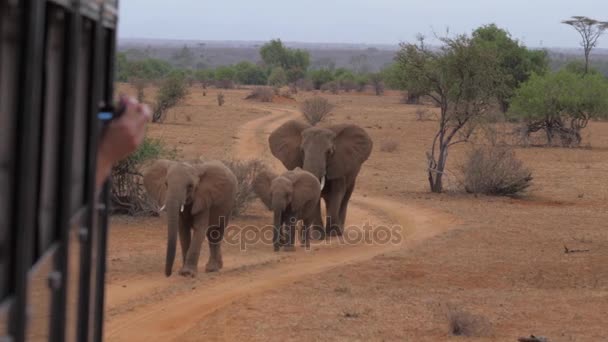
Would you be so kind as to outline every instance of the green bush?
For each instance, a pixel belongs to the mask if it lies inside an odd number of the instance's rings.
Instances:
[[[135,152],[127,158],[117,163],[112,170],[112,187],[111,192],[112,214],[140,215],[158,215],[158,209],[148,197],[146,192],[143,188],[143,181],[139,171],[142,165],[150,161],[163,158],[168,159],[174,159],[176,155],[175,150],[168,149],[161,140],[145,137],[143,142]]]
[[[235,78],[238,83],[248,85],[263,85],[267,84],[267,76],[263,68],[259,66],[249,62],[242,62],[234,65],[235,73]]]
[[[553,144],[555,136],[559,138],[562,145],[579,145],[582,139],[580,132],[587,124],[588,120],[595,118],[608,118],[608,80],[600,74],[588,74],[584,77],[578,73],[565,70],[555,73],[549,73],[542,76],[534,75],[516,91],[511,105],[510,116],[522,119],[528,124],[529,132],[544,130],[546,134],[548,144]]]
[[[287,75],[284,69],[280,67],[275,67],[272,71],[268,78],[268,85],[276,87],[280,87],[286,85],[288,80]]]
[[[334,80],[334,76],[331,70],[327,69],[321,69],[313,71],[310,74],[310,79],[312,80],[314,87],[314,89],[320,90],[323,84],[325,84]]]
[[[174,72],[163,80],[158,93],[153,115],[153,122],[163,122],[165,119],[167,110],[176,105],[182,99],[187,95],[187,87],[185,77],[182,73]]]

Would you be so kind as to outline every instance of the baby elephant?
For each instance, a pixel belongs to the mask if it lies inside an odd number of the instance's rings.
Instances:
[[[312,174],[298,167],[279,176],[269,171],[261,172],[254,181],[254,191],[266,206],[274,212],[273,231],[273,243],[274,251],[279,251],[281,244],[281,235],[283,227],[287,228],[288,238],[285,244],[284,250],[293,252],[295,239],[295,227],[298,220],[303,220],[302,241],[306,247],[310,247],[310,228],[318,214],[321,189],[320,181]]]

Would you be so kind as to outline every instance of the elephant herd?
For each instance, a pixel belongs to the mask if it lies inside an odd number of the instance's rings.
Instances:
[[[318,232],[319,239],[343,233],[348,204],[354,188],[356,179],[362,165],[370,156],[374,144],[364,129],[352,124],[340,124],[322,128],[314,127],[302,122],[292,120],[285,123],[272,132],[268,140],[271,152],[289,170],[280,175],[267,171],[261,172],[254,181],[254,191],[273,214],[273,249],[294,250],[295,232],[295,222],[303,221],[301,242],[306,246],[310,245],[311,228]],[[183,265],[178,274],[189,277],[196,277],[198,261],[203,241],[207,238],[210,251],[206,272],[215,272],[223,267],[221,247],[225,228],[233,208],[238,186],[236,178],[229,168],[219,161],[213,161],[196,164],[158,159],[143,171],[144,186],[151,197],[167,211],[167,228],[168,233],[165,272],[166,276],[171,275],[176,252],[177,236],[180,241]],[[326,205],[326,218],[324,226],[321,214],[321,197]],[[285,239],[282,233],[285,228],[287,232]]]

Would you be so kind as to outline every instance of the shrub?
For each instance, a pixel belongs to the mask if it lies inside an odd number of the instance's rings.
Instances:
[[[431,121],[432,119],[432,114],[428,109],[424,108],[417,108],[415,112],[417,122],[418,121]]]
[[[462,168],[465,190],[470,193],[480,193],[490,195],[512,196],[521,194],[531,185],[532,177],[531,172],[523,166],[522,162],[515,157],[514,153],[511,149],[504,147],[490,146],[488,147],[475,147],[469,154]]]
[[[314,97],[309,99],[305,100],[301,106],[301,111],[307,121],[313,126],[322,121],[330,114],[334,107],[327,99],[320,97]]]
[[[221,92],[217,94],[217,98],[218,104],[219,106],[223,106],[223,105],[225,102],[225,98],[223,93]]]
[[[474,315],[464,311],[449,306],[447,314],[449,333],[454,336],[476,337],[489,335],[490,331],[490,324],[487,319],[481,316]]]
[[[274,94],[274,90],[270,87],[257,87],[252,90],[251,94],[246,97],[247,100],[256,100],[262,102],[272,102],[273,100]]]
[[[388,152],[390,153],[396,151],[398,147],[399,143],[400,142],[393,140],[390,139],[386,140],[381,143],[380,150],[383,152]]]
[[[563,146],[578,146],[582,141],[581,130],[587,126],[589,119],[608,118],[608,81],[604,76],[597,74],[588,74],[584,77],[576,73],[565,70],[554,73],[549,73],[543,76],[533,75],[517,89],[511,103],[510,112],[513,117],[524,119],[528,124],[530,133],[542,130],[546,133],[547,145],[552,145],[557,137]]]
[[[328,91],[333,94],[338,94],[339,92],[339,86],[338,82],[334,81],[329,81],[331,82],[326,83],[321,86],[321,89],[323,92]]]
[[[284,69],[280,67],[275,67],[272,71],[268,78],[268,85],[276,87],[280,87],[286,85],[288,81],[287,74]]]
[[[296,83],[297,88],[298,88],[301,90],[307,91],[311,91],[314,90],[314,84],[312,80],[308,79],[299,79]]]
[[[374,87],[375,93],[378,96],[384,95],[385,85],[382,74],[378,73],[374,74],[370,74],[369,79],[373,87]]]
[[[147,82],[144,78],[134,78],[130,79],[130,83],[135,87],[137,94],[137,98],[138,102],[142,103],[145,102],[145,89]]]
[[[153,122],[163,122],[166,117],[166,111],[180,102],[179,101],[186,96],[187,90],[186,83],[183,75],[178,73],[173,73],[163,81],[158,92],[157,99],[153,115]]]
[[[233,89],[235,86],[233,81],[232,80],[222,79],[223,80],[218,80],[214,82],[216,88],[221,89]]]
[[[134,153],[127,158],[119,162],[112,168],[111,208],[112,214],[124,214],[133,216],[140,215],[158,215],[159,211],[153,201],[151,201],[143,187],[143,180],[139,170],[142,165],[148,161],[154,160],[162,158],[171,159],[175,157],[175,151],[167,149],[161,140],[146,137],[135,153]]]
[[[226,166],[230,168],[237,178],[238,186],[234,209],[233,210],[233,216],[238,216],[242,214],[246,211],[250,204],[256,197],[253,186],[253,182],[259,173],[267,169],[266,163],[259,159],[253,159],[251,160],[227,160],[223,161]]]

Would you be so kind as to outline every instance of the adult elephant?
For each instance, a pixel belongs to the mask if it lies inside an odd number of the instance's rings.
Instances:
[[[342,235],[349,201],[355,186],[356,178],[362,165],[370,156],[373,146],[373,142],[367,133],[361,127],[351,124],[339,124],[324,128],[314,127],[300,121],[290,120],[273,131],[269,137],[269,144],[272,154],[281,161],[286,168],[290,170],[300,167],[316,176],[320,181],[322,191],[321,196],[325,201],[327,212],[324,235]],[[314,225],[318,227],[322,227],[321,211],[319,207]]]
[[[171,275],[176,252],[176,243],[178,232],[183,256],[183,267],[178,273],[183,276],[195,277],[202,244],[206,236],[209,244],[210,254],[206,268],[206,272],[215,272],[223,267],[221,251],[221,243],[235,200],[237,188],[237,180],[233,173],[223,164],[217,161],[195,164],[165,160],[157,160],[143,170],[144,186],[153,199],[167,210],[168,239],[166,256],[165,273],[167,277]]]

